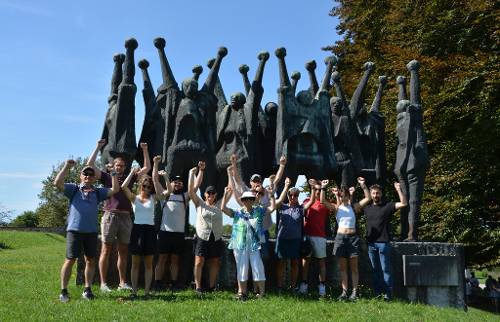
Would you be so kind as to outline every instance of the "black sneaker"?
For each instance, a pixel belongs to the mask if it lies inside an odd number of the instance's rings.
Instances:
[[[203,289],[199,288],[198,287],[195,291],[196,296],[200,297],[200,298],[204,296],[204,294]]]
[[[235,297],[236,300],[241,301],[243,302],[247,300],[247,295],[243,293],[238,293]]]
[[[91,290],[92,289],[85,289],[82,294],[82,298],[86,300],[93,300],[95,297]]]

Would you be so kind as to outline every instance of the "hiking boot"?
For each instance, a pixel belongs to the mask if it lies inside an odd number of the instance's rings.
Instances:
[[[59,294],[59,299],[62,303],[66,303],[69,302],[70,298],[68,292],[66,291],[62,291],[60,295]]]
[[[93,300],[95,297],[90,288],[89,289],[85,289],[82,294],[82,298],[86,300]]]
[[[326,295],[326,287],[324,283],[320,283],[318,286],[318,292],[320,297],[325,297]]]
[[[132,291],[132,287],[127,283],[126,283],[122,285],[120,285],[118,286],[118,290],[121,291]]]
[[[102,284],[100,287],[100,291],[103,293],[110,293],[112,291],[108,286],[107,284]]]
[[[341,294],[338,298],[339,301],[344,301],[348,299],[347,290],[343,290]]]
[[[307,293],[308,289],[308,285],[309,284],[302,282],[299,287],[298,293],[301,295],[305,295]]]

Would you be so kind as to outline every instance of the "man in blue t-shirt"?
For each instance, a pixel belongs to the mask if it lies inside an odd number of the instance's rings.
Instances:
[[[69,200],[69,209],[67,221],[67,238],[66,258],[61,269],[61,291],[60,298],[61,302],[69,302],[69,296],[67,287],[75,261],[80,255],[83,247],[85,259],[85,287],[82,297],[88,300],[95,298],[91,289],[95,268],[95,259],[97,250],[98,212],[98,204],[119,191],[120,187],[116,177],[116,173],[112,173],[112,189],[93,187],[96,180],[94,168],[88,166],[84,167],[80,175],[80,184],[68,183],[64,183],[64,179],[69,171],[75,164],[75,160],[67,160],[55,179],[54,184],[59,191],[63,193]]]

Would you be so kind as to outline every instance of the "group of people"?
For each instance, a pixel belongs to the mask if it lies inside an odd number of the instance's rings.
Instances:
[[[227,169],[228,183],[220,200],[214,186],[205,187],[201,199],[198,195],[206,166],[203,161],[189,171],[188,186],[185,192],[182,177],[159,170],[161,158],[154,156],[152,170],[147,144],[140,144],[143,153],[144,167],[133,168],[126,174],[127,162],[118,156],[105,171],[96,167],[96,158],[106,141],[100,140],[80,174],[80,184],[64,183],[65,177],[76,161],[67,160],[53,183],[69,200],[66,258],[61,270],[61,302],[70,301],[67,289],[73,264],[83,250],[85,261],[85,287],[82,296],[85,300],[94,298],[91,288],[96,264],[98,229],[98,205],[104,200],[104,214],[101,220],[101,251],[99,260],[100,292],[111,292],[107,280],[110,252],[117,241],[118,258],[119,290],[131,290],[132,298],[137,296],[141,259],[144,263],[144,292],[147,297],[153,289],[161,290],[167,260],[172,287],[176,287],[179,274],[179,260],[184,250],[189,202],[192,201],[196,209],[196,235],[194,241],[194,277],[197,295],[215,289],[224,244],[222,240],[223,214],[232,218],[232,232],[228,247],[233,251],[237,269],[238,299],[247,300],[247,284],[250,268],[252,272],[255,296],[259,298],[265,295],[266,274],[263,263],[269,256],[269,229],[272,224],[270,214],[276,210],[276,237],[275,252],[278,259],[276,269],[278,292],[284,289],[284,274],[286,263],[290,259],[291,273],[290,288],[303,295],[308,292],[308,270],[311,258],[316,258],[319,264],[319,296],[326,296],[326,226],[330,215],[335,214],[337,225],[333,254],[338,259],[342,291],[339,299],[357,300],[358,296],[358,262],[360,238],[356,228],[357,215],[364,213],[366,217],[368,252],[373,271],[375,293],[387,299],[391,299],[390,238],[389,222],[393,213],[407,205],[398,183],[393,184],[399,196],[399,202],[386,202],[382,197],[382,188],[378,185],[367,186],[363,178],[357,179],[365,197],[357,202],[353,201],[355,187],[332,188],[333,200],[327,200],[328,180],[309,179],[310,195],[301,205],[298,198],[301,190],[293,186],[289,178],[285,178],[278,200],[276,195],[285,171],[286,158],[280,158],[278,173],[269,177],[269,184],[264,188],[262,176],[253,174],[248,187],[238,175],[236,157],[231,156],[231,164]],[[202,288],[202,273],[206,262],[208,268],[209,290]],[[132,254],[131,285],[127,283],[127,264],[128,252]],[[161,210],[161,222],[158,229],[155,224],[155,205],[159,203]],[[238,209],[228,208],[227,203],[233,197],[239,205]],[[351,274],[352,291],[348,294],[348,270]],[[153,270],[153,256],[158,253],[157,263]],[[302,274],[299,286],[297,286],[300,269]],[[161,184],[160,177],[164,177],[165,185]],[[137,189],[132,188],[137,181]]]

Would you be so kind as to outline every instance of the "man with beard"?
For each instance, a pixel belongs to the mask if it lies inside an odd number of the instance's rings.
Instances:
[[[161,202],[162,216],[157,246],[159,255],[157,264],[155,268],[155,279],[154,290],[161,290],[164,273],[165,262],[170,259],[170,268],[171,288],[176,290],[179,267],[179,257],[184,248],[184,242],[186,231],[186,225],[190,198],[188,193],[184,191],[184,187],[182,179],[179,175],[171,175],[169,181],[164,170],[160,173],[164,175],[168,191],[165,195],[166,199]],[[198,164],[199,173],[196,178],[194,186],[195,191],[199,190],[205,169],[205,162],[201,161]]]
[[[390,224],[391,216],[398,210],[407,206],[407,202],[399,183],[393,183],[398,194],[400,202],[386,202],[382,197],[382,191],[381,186],[375,184],[370,187],[370,193],[373,203],[364,208],[364,212],[367,222],[366,227],[368,247],[368,252],[373,273],[373,277],[375,292],[378,296],[383,296],[384,300],[390,300],[392,295],[392,279],[390,263],[391,244],[390,243]]]

